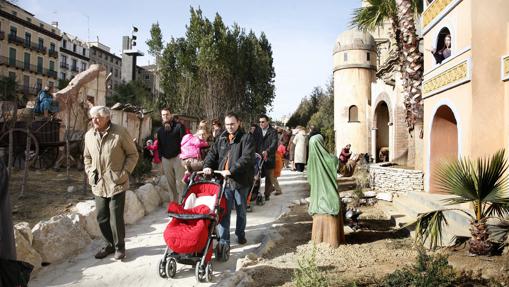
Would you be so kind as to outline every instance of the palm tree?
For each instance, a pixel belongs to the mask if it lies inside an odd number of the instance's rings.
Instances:
[[[466,214],[470,219],[470,231],[472,236],[469,242],[469,250],[472,254],[481,255],[486,255],[491,253],[493,246],[489,239],[489,232],[487,222],[489,218],[502,216],[509,213],[509,195],[507,187],[508,179],[507,170],[508,166],[503,149],[494,154],[490,159],[480,158],[474,162],[465,158],[438,165],[437,172],[438,189],[457,196],[445,200],[446,204],[472,203],[473,212],[458,208],[453,208],[438,210],[422,214],[416,219],[416,239],[424,243],[428,239],[431,248],[435,249],[442,240],[442,226],[447,225],[447,221],[444,216],[445,211],[457,210]]]
[[[423,73],[423,59],[422,55],[419,51],[419,38],[416,33],[415,23],[415,19],[422,12],[423,0],[366,0],[367,5],[358,9],[354,10],[351,25],[365,31],[373,31],[375,28],[383,26],[385,21],[390,21],[394,35],[397,50],[395,52],[399,55],[399,65],[401,69],[404,91],[405,105],[407,110],[406,121],[410,131],[412,131],[417,120],[422,118],[421,89]]]
[[[422,92],[421,89],[423,78],[423,56],[419,49],[419,44],[420,40],[416,32],[415,20],[416,12],[416,2],[420,2],[418,7],[422,7],[422,1],[408,0],[396,0],[398,14],[399,26],[401,32],[402,50],[401,48],[400,58],[402,66],[401,72],[402,76],[403,95],[406,109],[406,121],[410,131],[412,131],[417,121],[421,121],[423,116]]]

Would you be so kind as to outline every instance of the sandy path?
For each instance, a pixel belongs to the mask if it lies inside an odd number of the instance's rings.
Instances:
[[[134,226],[128,226],[126,242],[127,250],[127,258],[121,262],[116,261],[111,257],[101,260],[96,260],[93,256],[102,243],[96,240],[84,251],[74,258],[62,263],[45,267],[36,277],[31,280],[29,286],[92,286],[97,287],[106,286],[209,286],[213,284],[197,284],[194,274],[194,269],[185,265],[178,265],[176,278],[169,280],[160,278],[157,272],[158,263],[161,258],[165,248],[162,233],[167,223],[164,208],[160,208],[147,216]],[[214,278],[213,282],[217,282],[220,275],[227,275],[235,271],[237,259],[256,249],[259,245],[264,233],[281,213],[285,210],[291,201],[308,195],[308,186],[304,175],[289,171],[283,171],[280,181],[284,195],[274,196],[263,207],[256,207],[252,213],[248,213],[246,236],[249,243],[244,246],[236,245],[234,232],[235,224],[235,211],[232,212],[231,232],[232,244],[231,256],[228,262],[220,263],[213,260],[214,270]]]

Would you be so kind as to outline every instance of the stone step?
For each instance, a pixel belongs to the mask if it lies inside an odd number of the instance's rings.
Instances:
[[[432,211],[440,208],[444,208],[444,205],[437,204],[437,198],[442,200],[442,197],[434,197],[415,195],[413,194],[409,196],[403,195],[394,198],[392,206],[384,208],[384,209],[392,218],[395,222],[396,226],[403,226],[408,223],[414,222],[420,213]],[[458,211],[445,211],[445,215],[448,225],[443,227],[443,234],[442,245],[449,245],[454,236],[470,236],[469,227],[470,226],[469,219],[466,215]],[[412,236],[415,236],[414,227],[409,228]]]

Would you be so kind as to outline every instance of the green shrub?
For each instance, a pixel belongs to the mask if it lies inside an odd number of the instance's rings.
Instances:
[[[310,258],[303,256],[298,262],[299,267],[295,270],[294,274],[293,281],[297,287],[328,287],[329,285],[326,277],[324,273],[320,271],[316,263],[316,249],[313,245],[313,250]]]
[[[429,287],[454,286],[453,283],[456,277],[452,267],[448,263],[447,257],[442,255],[428,255],[423,248],[420,248],[416,264],[408,267],[405,267],[386,276],[383,280],[383,286],[390,287],[412,286],[419,287]]]

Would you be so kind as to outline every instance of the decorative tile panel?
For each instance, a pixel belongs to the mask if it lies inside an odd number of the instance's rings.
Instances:
[[[509,55],[505,55],[507,56],[502,57],[501,66],[502,64],[502,80],[509,80]]]
[[[470,79],[469,70],[469,61],[465,60],[428,80],[424,81],[423,86],[423,92],[425,95],[438,93],[438,92],[447,88],[455,84],[458,84]]]

